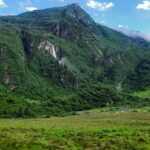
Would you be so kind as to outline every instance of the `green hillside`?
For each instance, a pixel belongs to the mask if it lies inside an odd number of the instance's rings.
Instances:
[[[128,86],[127,89],[136,90],[134,89],[139,90],[144,90],[146,88],[150,88],[150,53],[147,53],[144,57],[135,68],[135,69],[132,74],[131,74],[126,78],[124,83],[125,87]]]
[[[150,43],[143,40],[139,40],[128,37],[118,32],[95,23],[91,17],[77,4],[73,4],[65,7],[33,11],[24,13],[17,16],[6,16],[0,17],[0,82],[3,90],[1,90],[1,103],[3,108],[0,112],[0,117],[18,117],[62,115],[73,113],[80,110],[104,106],[109,104],[112,105],[124,101],[135,98],[121,92],[125,90],[141,90],[137,88],[137,84],[143,89],[149,86],[149,57],[145,58],[150,49]],[[130,77],[131,72],[134,72],[134,80],[130,80],[133,76]],[[13,102],[14,107],[10,108]],[[31,110],[26,110],[27,107]],[[7,95],[5,91],[9,92]]]

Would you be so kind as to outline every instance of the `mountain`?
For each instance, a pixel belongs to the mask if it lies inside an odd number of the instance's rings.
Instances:
[[[14,116],[32,116],[36,114],[41,115],[47,114],[50,115],[59,115],[68,112],[92,108],[110,103],[114,103],[122,98],[114,89],[123,83],[123,87],[131,87],[129,82],[124,81],[135,69],[145,56],[150,50],[150,43],[144,40],[133,39],[113,30],[98,24],[94,22],[92,18],[77,4],[72,4],[67,6],[59,8],[54,8],[42,10],[36,10],[32,12],[28,12],[15,16],[4,16],[0,17],[0,63],[1,67],[0,71],[1,95],[1,105],[3,109],[0,113],[1,116],[5,117]],[[144,86],[149,86],[142,82],[140,83]],[[13,103],[13,108],[9,108]]]

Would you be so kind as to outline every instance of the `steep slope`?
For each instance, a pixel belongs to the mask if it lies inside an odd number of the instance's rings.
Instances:
[[[43,37],[47,40],[53,41],[54,45],[57,45],[62,50],[61,55],[62,57],[60,61],[63,61],[69,69],[76,73],[79,79],[89,79],[102,81],[107,82],[113,82],[117,84],[123,81],[124,77],[128,74],[128,72],[132,71],[139,61],[144,55],[146,51],[150,49],[150,44],[143,40],[141,41],[127,37],[118,32],[112,30],[106,27],[96,24],[88,14],[77,4],[73,4],[68,6],[57,8],[42,10],[38,10],[21,14],[21,15],[9,17],[1,17],[1,21],[6,22],[26,28],[28,28],[24,26],[29,25],[28,32],[34,29],[38,29],[41,30]],[[56,36],[54,40],[51,35]]]
[[[24,13],[17,16],[10,16],[0,17],[0,65],[2,66],[0,70],[0,76],[1,84],[14,94],[19,98],[23,96],[25,101],[27,98],[31,102],[35,100],[39,102],[36,111],[37,113],[39,108],[44,114],[46,109],[48,114],[55,114],[57,115],[69,111],[80,110],[100,106],[119,101],[121,96],[116,92],[112,86],[108,87],[103,86],[97,82],[111,84],[115,87],[120,86],[128,75],[133,71],[138,64],[150,50],[150,43],[143,40],[132,39],[120,33],[108,28],[95,23],[91,17],[77,4],[73,4],[65,7],[33,11]],[[89,86],[88,84],[86,88],[81,86],[86,83],[93,85],[93,81],[96,86]],[[143,82],[149,83],[145,79],[140,82]],[[88,86],[91,87],[92,90],[87,89]],[[109,102],[105,99],[110,97]],[[131,85],[127,83],[126,85],[131,87]],[[86,91],[85,90],[89,91],[89,95]],[[88,99],[89,96],[92,99]]]
[[[0,28],[1,39],[0,41],[1,61],[0,59],[1,67],[0,73],[1,79],[0,77],[2,83],[10,89],[10,90],[18,92],[22,94],[25,94],[38,97],[38,93],[42,98],[43,93],[47,94],[50,89],[56,87],[52,84],[58,85],[56,86],[62,85],[60,86],[67,87],[65,86],[71,87],[75,86],[76,82],[76,79],[72,73],[68,71],[66,67],[62,65],[59,65],[59,64],[53,57],[50,52],[47,52],[47,49],[42,48],[42,47],[38,49],[39,48],[34,49],[34,42],[31,40],[36,37],[35,36],[17,27],[11,26],[10,25],[6,26],[1,25]],[[51,46],[49,49],[52,50]]]

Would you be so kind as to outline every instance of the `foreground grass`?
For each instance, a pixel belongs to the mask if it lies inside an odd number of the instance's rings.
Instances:
[[[140,110],[132,111],[134,110],[128,111],[110,112],[98,110],[79,112],[78,115],[66,117],[57,118],[33,119],[28,119],[24,120],[20,119],[16,119],[0,120],[0,150],[127,150],[125,149],[134,150],[150,150],[150,114],[148,108],[145,108],[146,111]]]

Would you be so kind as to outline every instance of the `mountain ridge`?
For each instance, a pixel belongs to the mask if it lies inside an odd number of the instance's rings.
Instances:
[[[135,39],[129,39],[128,37],[121,35],[123,34],[118,33],[113,30],[106,27],[104,27],[95,23],[87,13],[83,10],[82,10],[80,6],[76,4],[72,4],[67,6],[59,8],[46,9],[42,10],[36,10],[32,12],[29,12],[21,14],[15,17],[21,16],[26,18],[27,20],[31,21],[30,19],[36,17],[40,18],[40,11],[41,13],[41,17],[45,16],[47,20],[50,20],[47,25],[43,24],[39,25],[43,27],[43,29],[44,27],[46,32],[50,32],[46,35],[44,36],[48,36],[49,33],[67,41],[75,41],[75,42],[80,49],[81,45],[81,40],[83,40],[82,42],[86,45],[85,41],[89,42],[93,46],[93,42],[97,47],[99,49],[97,55],[100,55],[97,57],[101,57],[102,53],[106,53],[106,49],[114,49],[113,51],[119,46],[121,46],[121,41],[123,46],[118,49],[126,48],[123,42],[122,43],[123,39],[125,43],[128,42],[128,46],[131,42],[132,43],[137,46],[138,49],[140,49],[140,45],[143,49],[144,45],[147,50],[150,44],[144,41],[139,41]],[[78,19],[78,15],[71,15],[69,19],[63,17],[63,18],[58,15],[63,14],[63,15],[67,13],[73,11],[73,14],[77,12],[78,11],[82,11],[84,15],[80,12],[80,16],[88,16],[88,20],[92,20],[91,24],[83,24],[86,23],[79,20],[81,19]],[[4,21],[11,23],[12,20],[6,17],[2,17],[1,20]],[[48,19],[50,13],[56,20],[51,22],[51,19],[51,18]],[[24,24],[24,20],[16,21],[17,24],[18,22],[21,26],[22,25]],[[119,57],[124,55],[125,57],[125,54],[118,54],[117,58],[119,61]],[[57,11],[61,10],[59,11],[61,12],[55,13],[57,14],[50,12],[54,10]],[[113,61],[113,57],[115,56],[111,56],[110,61],[110,62]],[[118,44],[119,45],[113,45],[113,41],[114,39],[114,43]],[[119,50],[119,53],[125,52]],[[15,24],[15,20],[14,18],[12,25],[14,22]],[[71,17],[74,20],[70,20]],[[74,26],[72,22],[76,24]],[[29,48],[30,43],[27,47]],[[36,21],[37,25],[39,24]],[[64,13],[62,13],[62,9]],[[109,56],[105,56],[103,57],[107,57]],[[20,19],[16,18],[17,19],[19,20]],[[44,19],[42,22],[46,19]],[[81,30],[81,32],[78,31]],[[61,17],[58,19],[57,18]],[[23,32],[25,31],[20,31]],[[92,42],[89,41],[94,41]],[[118,39],[118,43],[117,42]]]
[[[32,108],[35,103],[35,109],[33,113],[39,111],[38,115],[44,115],[46,112],[50,115],[58,115],[79,110],[88,109],[109,104],[117,103],[123,99],[127,99],[129,98],[116,89],[122,82],[121,89],[123,91],[130,86],[130,82],[126,81],[127,77],[130,75],[149,52],[150,48],[150,43],[133,39],[113,30],[95,23],[91,17],[80,7],[75,5],[70,5],[65,7],[40,10],[24,13],[18,16],[11,16],[0,17],[1,24],[0,25],[0,65],[2,66],[0,70],[0,87],[5,87],[2,91],[2,97],[6,97],[4,99],[3,105],[6,103],[9,109],[11,103],[7,103],[9,101],[3,91],[8,90],[11,98],[14,96],[14,102],[17,106],[16,110],[12,110],[14,115],[25,109],[28,105]],[[20,105],[18,98],[26,100]],[[143,83],[143,89],[150,86],[144,83]],[[5,113],[7,109],[0,114],[4,116],[8,116]],[[134,86],[133,89],[137,90]]]

